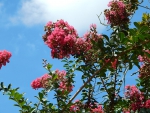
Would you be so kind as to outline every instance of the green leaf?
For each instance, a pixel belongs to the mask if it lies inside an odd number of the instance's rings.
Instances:
[[[14,88],[13,90],[9,91],[11,92],[10,96],[14,96],[15,92]]]
[[[119,38],[121,39],[121,43],[125,37],[125,34],[123,32],[119,32]]]
[[[102,84],[101,82],[97,82],[97,85]]]
[[[43,93],[39,92],[39,99],[42,100],[44,96]]]
[[[4,88],[3,82],[1,82],[1,88]]]
[[[148,26],[144,26],[140,27],[139,32],[141,33],[146,32],[150,29],[149,28]]]
[[[23,95],[18,93],[17,91],[14,95],[14,98],[18,100],[20,100],[23,96]]]
[[[135,27],[139,29],[140,27],[139,23],[135,22],[134,23]]]
[[[105,88],[100,88],[100,91],[105,91]]]
[[[138,37],[137,36],[133,36],[132,38],[133,42],[137,42],[138,41]]]
[[[46,67],[47,67],[47,68],[49,71],[52,67],[52,65],[48,63]]]
[[[131,29],[129,30],[130,34],[134,36],[136,33],[138,31],[134,28],[135,29]]]
[[[17,104],[14,104],[14,106],[21,107]]]
[[[52,78],[53,80],[57,79],[58,75],[57,74],[53,74]]]
[[[106,39],[109,43],[109,37],[106,35],[101,35]]]
[[[11,87],[11,84],[8,85],[8,91]]]
[[[130,63],[129,61],[129,70],[131,70],[133,66],[131,61]]]

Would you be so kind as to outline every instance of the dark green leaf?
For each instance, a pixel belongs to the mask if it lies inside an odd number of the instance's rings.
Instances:
[[[40,100],[42,100],[44,96],[43,93],[39,92],[39,96]]]
[[[135,28],[136,26],[139,30],[140,26],[139,23],[135,22],[134,21]]]
[[[121,43],[125,37],[125,34],[123,32],[119,32],[119,38],[121,39]]]
[[[146,32],[150,29],[149,28],[148,26],[144,26],[140,27],[139,32],[141,33]]]
[[[106,35],[101,35],[106,39],[109,43],[109,37]]]

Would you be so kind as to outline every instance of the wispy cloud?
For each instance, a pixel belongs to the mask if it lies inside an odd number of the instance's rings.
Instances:
[[[4,4],[0,2],[0,13],[1,13],[3,5]]]
[[[24,24],[28,26],[32,26],[38,24],[44,24],[51,20],[51,21],[55,21],[59,19],[63,19],[73,26],[79,31],[80,30],[85,30],[87,31],[90,24],[95,23],[100,25],[99,22],[97,15],[98,15],[102,12],[107,8],[107,5],[110,0],[24,0],[20,8],[17,13],[18,14],[10,18],[12,22],[22,21]],[[103,19],[103,16],[101,16],[101,19]],[[103,28],[101,25],[100,28]]]
[[[36,47],[35,48],[35,44],[28,42],[26,45],[31,52],[35,51]]]
[[[14,54],[17,55],[18,55],[19,51],[19,47],[17,46],[15,46],[14,49]]]

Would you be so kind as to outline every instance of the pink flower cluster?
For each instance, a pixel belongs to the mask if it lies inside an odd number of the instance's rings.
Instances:
[[[138,90],[136,86],[126,86],[127,93],[126,91],[125,96],[125,97],[130,99],[131,103],[130,106],[131,110],[136,111],[136,110],[140,110],[142,108],[150,108],[150,99],[149,99],[145,101],[144,96],[144,94]]]
[[[36,79],[32,81],[31,86],[33,89],[44,88],[49,88],[50,86],[54,86],[55,83],[57,83],[59,87],[56,87],[63,92],[66,91],[71,92],[73,88],[74,87],[70,84],[72,83],[68,83],[68,79],[66,77],[66,71],[62,71],[56,70],[54,74],[56,74],[56,78],[54,79],[51,77],[54,75],[44,74],[43,76]]]
[[[150,108],[150,99],[146,101],[145,104],[145,108]]]
[[[71,55],[78,55],[83,53],[91,49],[91,43],[89,39],[85,38],[79,38],[77,34],[75,29],[66,22],[62,20],[58,20],[58,21],[54,23],[50,21],[50,23],[49,21],[45,27],[46,34],[43,37],[45,43],[51,50],[51,54],[53,58],[57,58],[61,59],[65,57],[69,57]],[[92,29],[96,29],[96,25],[94,24],[93,24],[89,27]],[[89,34],[88,35],[89,37]]]
[[[78,41],[80,42],[76,45],[79,45],[75,48],[81,48],[79,49],[83,52],[81,52],[83,56],[82,57],[86,63],[89,62],[93,62],[97,61],[97,57],[98,58],[101,51],[100,50],[103,45],[102,46],[103,42],[103,36],[97,33],[96,26],[96,24],[91,24],[90,29],[91,30],[84,34],[85,35],[81,38],[79,38],[77,39],[82,39],[83,40],[84,38],[85,42],[84,40],[84,45],[82,44],[80,40]],[[94,48],[98,48],[98,50],[96,49]],[[99,47],[96,46],[98,45]]]
[[[44,42],[45,40],[46,45],[52,49],[51,52],[51,54],[53,58],[57,58],[62,59],[64,57],[69,57],[70,54],[74,54],[74,53],[73,49],[75,45],[75,41],[77,36],[76,30],[66,22],[65,22],[62,20],[58,20],[58,21],[54,23],[50,21],[50,23],[49,21],[45,27],[46,33],[46,34],[47,35],[43,36]]]
[[[126,108],[123,108],[123,113],[130,113],[130,109]]]
[[[56,70],[55,73],[56,74],[58,75],[57,81],[59,86],[59,88],[57,88],[63,92],[66,91],[71,92],[73,88],[74,87],[70,84],[72,83],[68,83],[68,79],[66,77],[66,71],[62,71]]]
[[[144,62],[149,63],[150,63],[150,58],[147,57],[145,53],[143,56],[139,55],[138,58],[139,62],[141,62],[146,63]],[[150,54],[150,50],[143,50],[144,52]]]
[[[112,0],[114,1],[110,1],[108,5],[108,7],[112,7],[110,9],[106,9],[104,13],[107,21],[109,22],[107,23],[113,25],[111,26],[116,26],[128,23],[129,22],[129,18],[128,18],[130,14],[126,11],[126,6],[122,0],[118,1],[119,0]]]
[[[150,58],[147,57],[145,53],[146,53],[150,54],[150,50],[144,50],[144,52],[145,52],[143,56],[139,55],[138,58],[139,62],[142,62],[142,64],[139,71],[140,75],[139,73],[139,78],[144,79],[148,79],[150,76]]]
[[[0,68],[1,68],[3,64],[5,67],[6,63],[9,63],[9,60],[11,56],[11,53],[5,50],[4,51],[0,51]]]
[[[93,109],[91,109],[92,113],[104,113],[104,112],[101,105],[97,105],[97,107]]]
[[[71,105],[70,108],[71,113],[72,112],[76,112],[79,111],[79,106],[77,105]]]
[[[32,81],[31,86],[33,89],[43,88],[47,88],[49,85],[49,79],[51,79],[51,75],[45,74],[43,76],[36,79]]]
[[[85,109],[86,108],[90,110],[91,112],[89,113],[104,113],[102,106],[97,104],[98,103],[90,104],[87,106],[84,104],[79,100],[77,101],[74,102],[76,103],[72,103],[74,104],[70,106],[70,111],[73,112],[77,112],[81,110],[79,109]],[[85,108],[85,106],[86,106],[86,107]]]

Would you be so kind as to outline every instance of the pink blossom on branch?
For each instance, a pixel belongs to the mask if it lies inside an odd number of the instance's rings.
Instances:
[[[91,108],[92,113],[104,113],[103,109],[101,105],[97,105],[97,107],[92,109]]]
[[[58,87],[54,87],[61,91],[64,92],[66,91],[70,93],[73,89],[73,85],[72,84],[68,82],[68,80],[66,76],[66,71],[62,71],[56,70],[54,74],[54,75],[45,74],[42,76],[32,81],[31,86],[33,89],[46,88],[52,87],[56,85],[53,84],[58,84]],[[53,76],[55,76],[55,79],[53,79]]]
[[[145,108],[150,108],[150,99],[146,101],[145,104]]]
[[[79,111],[79,106],[77,105],[71,105],[70,108],[71,113],[72,112],[76,112]]]
[[[119,0],[112,0],[114,1],[110,1],[108,5],[108,7],[112,7],[110,9],[106,9],[104,12],[106,19],[108,22],[108,24],[111,24],[112,26],[116,26],[129,23],[129,18],[127,18],[131,15],[127,12],[127,8],[123,1],[121,0],[117,1]]]
[[[9,60],[11,56],[11,53],[5,50],[4,51],[0,51],[0,68],[1,68],[3,64],[5,67],[6,63],[9,63]]]
[[[144,102],[143,104],[144,99],[144,95],[143,94],[137,87],[133,85],[134,86],[129,86],[129,85],[125,87],[127,91],[125,92],[125,96],[128,100],[129,98],[131,102],[130,105],[131,109],[134,111],[138,110],[144,107]]]
[[[96,29],[96,24],[91,24],[90,27],[91,30],[93,28]]]
[[[57,58],[61,59],[65,57],[69,57],[70,55],[74,54],[75,50],[74,51],[75,43],[76,39],[78,36],[75,29],[66,22],[62,20],[58,20],[58,21],[54,23],[50,22],[47,23],[45,27],[46,33],[43,37],[44,40],[46,45],[52,49],[51,54],[53,58]]]
[[[33,89],[44,88],[48,87],[49,85],[49,79],[51,79],[51,76],[47,74],[44,74],[43,76],[36,79],[32,81],[31,86]]]
[[[82,38],[79,38],[79,37],[76,31],[73,26],[71,26],[66,22],[63,20],[59,20],[56,22],[51,22],[51,21],[46,24],[45,29],[46,33],[43,37],[43,39],[45,43],[51,50],[51,54],[52,58],[56,58],[61,59],[65,57],[70,57],[70,55],[78,55],[86,53],[86,52],[92,48],[92,41],[97,41],[102,40],[102,36],[97,34],[96,28],[96,24],[92,24],[90,27],[91,32],[87,32],[89,33]]]

